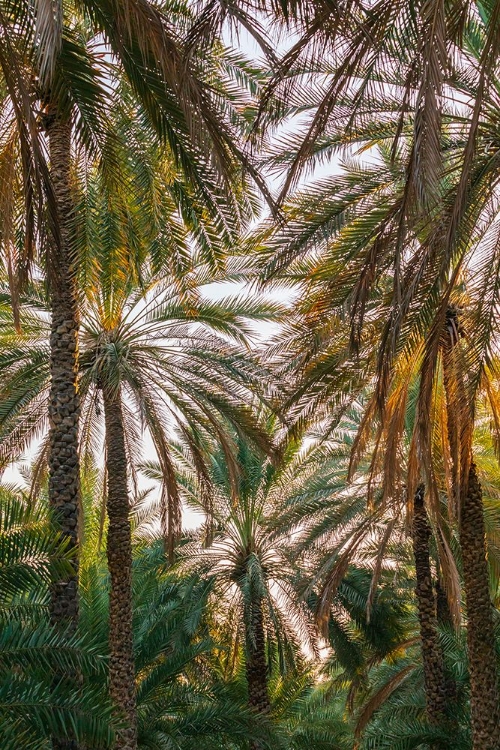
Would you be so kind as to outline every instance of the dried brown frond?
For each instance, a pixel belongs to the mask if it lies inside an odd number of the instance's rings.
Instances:
[[[389,681],[383,685],[383,687],[375,693],[365,705],[357,721],[355,729],[355,737],[358,742],[364,730],[374,714],[389,697],[404,681],[409,674],[415,669],[415,665],[408,665],[391,677]],[[355,747],[359,747],[359,743]]]

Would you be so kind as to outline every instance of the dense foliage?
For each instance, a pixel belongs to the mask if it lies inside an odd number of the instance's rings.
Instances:
[[[0,0],[0,733],[4,750],[462,750],[500,750],[500,134],[500,0],[233,0]]]

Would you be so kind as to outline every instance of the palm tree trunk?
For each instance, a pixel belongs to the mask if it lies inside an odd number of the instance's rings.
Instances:
[[[438,724],[443,720],[445,709],[445,688],[443,656],[439,640],[435,595],[433,587],[430,562],[429,543],[431,532],[426,513],[424,501],[425,486],[421,484],[417,489],[414,499],[414,512],[412,532],[412,536],[416,575],[416,594],[420,627],[421,643],[425,685],[427,712],[429,721],[434,724]]]
[[[52,623],[75,632],[78,624],[78,520],[80,501],[80,482],[78,434],[80,404],[77,383],[78,361],[78,330],[79,324],[75,260],[72,253],[73,239],[73,205],[70,170],[71,123],[58,114],[57,108],[49,105],[43,119],[49,145],[51,179],[57,216],[57,231],[50,240],[48,262],[51,316],[50,352],[49,439],[49,483],[48,488],[49,504],[72,553],[72,571],[69,576],[52,584],[51,591],[50,614]],[[52,738],[53,750],[77,750],[79,744],[73,739]],[[79,675],[66,675],[69,690]],[[61,681],[61,675],[55,675],[55,682]]]
[[[77,386],[78,358],[78,308],[75,260],[72,253],[73,239],[73,205],[70,174],[71,123],[58,116],[56,108],[47,110],[44,123],[49,142],[51,177],[56,207],[59,237],[52,240],[48,265],[51,299],[50,369],[51,378],[49,404],[50,433],[49,438],[49,502],[56,515],[63,535],[74,552],[72,576],[53,585],[51,600],[51,616],[54,623],[76,628],[78,619],[78,560],[76,554],[78,539],[78,516],[80,501],[79,455],[78,449],[79,396]]]
[[[266,649],[263,608],[261,599],[258,599],[247,605],[245,616],[246,631],[246,674],[249,706],[260,714],[265,715],[270,712],[270,704],[268,691]],[[250,750],[259,750],[261,744],[253,742],[250,746]]]
[[[467,639],[470,682],[470,699],[472,734],[472,750],[500,750],[500,724],[498,678],[492,605],[489,593],[489,582],[481,485],[471,456],[466,492],[456,491],[455,501],[459,500],[460,513],[459,530],[468,623],[467,628]],[[468,419],[473,420],[474,409],[469,401],[459,360],[455,361],[453,356],[462,334],[456,309],[451,307],[446,312],[446,329],[443,350],[444,381],[447,399],[448,431],[452,460],[456,474],[461,477],[461,455],[467,455],[463,449],[470,450],[463,436],[464,430],[459,417],[464,411],[464,406],[469,405]]]
[[[462,556],[464,584],[468,622],[467,637],[471,700],[471,713],[473,750],[498,750],[500,745],[499,697],[493,614],[489,591],[489,579],[486,552],[482,496],[482,491],[475,464],[471,462],[469,473],[468,489],[463,500],[460,523],[460,541]]]
[[[122,405],[120,392],[103,387],[106,439],[107,496],[107,511],[109,522],[107,537],[107,556],[110,579],[109,610],[109,684],[110,696],[119,713],[119,718],[126,722],[126,726],[117,732],[115,747],[119,750],[137,750],[137,731],[134,660],[132,621],[132,553],[131,530],[129,515],[128,473]]]

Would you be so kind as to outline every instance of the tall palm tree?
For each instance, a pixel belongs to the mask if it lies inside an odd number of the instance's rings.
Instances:
[[[249,320],[272,319],[277,308],[270,304],[234,299],[213,303],[191,290],[188,298],[179,297],[179,290],[160,277],[150,276],[146,264],[142,267],[140,285],[126,275],[110,277],[108,265],[102,268],[102,285],[87,290],[87,300],[82,309],[79,389],[82,403],[82,451],[100,450],[95,436],[103,403],[107,486],[106,501],[108,522],[107,545],[110,576],[110,691],[113,701],[127,720],[128,727],[118,734],[118,747],[136,747],[136,732],[131,589],[132,560],[129,483],[137,457],[138,429],[146,425],[159,459],[166,488],[165,533],[171,555],[179,529],[180,508],[169,443],[174,423],[186,432],[187,426],[200,436],[216,433],[224,443],[228,457],[232,450],[226,424],[231,424],[266,450],[267,439],[252,417],[251,403],[263,371],[243,347]],[[23,320],[23,333],[18,337],[17,362],[5,362],[3,434],[10,441],[14,433],[29,441],[30,435],[43,429],[48,392],[47,329],[45,320],[33,310]],[[196,462],[201,463],[195,438],[190,443]],[[45,461],[46,449],[42,445],[40,460]],[[112,251],[107,257],[108,264],[113,265]],[[24,357],[18,357],[25,339]]]
[[[84,2],[27,2],[1,4],[3,36],[0,65],[5,94],[4,116],[17,146],[3,151],[4,165],[9,169],[15,156],[20,156],[24,210],[14,223],[10,198],[4,202],[2,237],[10,277],[17,294],[36,255],[45,260],[49,282],[52,315],[50,479],[50,501],[59,514],[62,529],[75,547],[77,540],[79,493],[78,435],[79,399],[76,381],[78,368],[78,300],[77,279],[80,263],[75,223],[76,205],[72,172],[72,153],[82,148],[90,159],[98,157],[104,171],[118,183],[120,170],[113,146],[115,135],[107,117],[114,98],[112,79],[124,75],[136,99],[136,112],[159,137],[177,170],[187,176],[199,203],[203,203],[208,214],[220,216],[219,207],[230,205],[233,219],[241,218],[234,195],[240,193],[238,165],[242,163],[259,179],[236,139],[240,126],[248,127],[234,85],[230,94],[224,85],[220,50],[210,63],[206,55],[184,54],[182,39],[193,19],[187,7],[171,9],[147,0],[102,3]],[[74,557],[74,573],[54,588],[53,618],[77,622],[77,561]],[[14,169],[4,173],[6,184],[18,180]],[[106,47],[107,59],[104,65],[98,45]],[[48,159],[43,155],[46,140]]]
[[[331,526],[327,525],[328,509],[315,508],[310,515],[311,535],[306,536],[305,547],[312,547],[320,541],[323,550],[329,529],[337,541],[320,568],[324,576],[322,587],[328,604],[341,578],[343,565],[376,532],[385,510],[393,518],[380,531],[379,554],[383,555],[388,541],[397,530],[393,525],[403,510],[406,497],[413,520],[413,535],[419,609],[429,717],[444,719],[444,687],[443,660],[438,639],[437,604],[430,576],[427,513],[422,503],[422,487],[417,485],[422,469],[416,450],[418,443],[418,403],[420,396],[419,370],[422,360],[403,349],[392,374],[385,412],[379,423],[376,417],[376,401],[373,397],[363,409],[363,419],[352,426],[353,438],[346,448],[345,480],[349,475],[353,484],[346,500],[353,513],[360,488],[364,488],[369,501],[369,513],[362,512],[356,525],[348,515],[350,523],[344,535],[339,533],[342,517],[334,514],[335,505],[331,506]],[[358,371],[351,372],[352,360],[349,353],[350,326],[335,309],[330,308],[330,280],[314,256],[312,263],[317,281],[310,284],[304,307],[312,313],[310,327],[317,349],[303,352],[301,345],[291,350],[301,358],[294,359],[286,349],[287,361],[299,362],[313,386],[313,397],[325,406],[321,428],[330,438],[347,429],[344,420],[333,430],[346,405],[336,401],[338,389],[350,381],[355,393],[359,386],[360,371],[370,377],[370,359],[373,343],[377,341],[376,329],[379,305],[384,316],[384,307],[376,296],[368,311],[370,327],[364,332],[358,360]],[[449,427],[457,408],[451,398],[459,387],[458,375],[463,372],[463,362],[455,361],[453,375],[448,372],[447,381],[441,374],[433,384],[433,401],[430,414],[426,414],[426,423],[432,431],[427,462],[433,488],[426,493],[426,505],[431,518],[442,568],[447,574],[448,591],[456,614],[460,606],[460,590],[454,561],[451,556],[447,514],[453,517],[454,499],[451,454],[459,429]],[[485,678],[494,695],[496,663],[490,595],[487,591],[489,576],[487,569],[482,566],[482,583],[466,581],[466,569],[471,562],[463,560],[464,582],[469,596],[480,595],[485,607],[467,607],[472,614],[468,629],[471,673],[473,693]],[[496,410],[493,380],[485,378],[479,396],[487,401],[490,419],[495,419]],[[477,636],[478,627],[491,634],[488,657],[481,662],[472,656],[483,641]],[[362,485],[355,468],[367,454],[370,460],[366,470],[370,479]],[[482,551],[478,558],[486,562],[484,524],[480,524],[478,537]],[[345,242],[361,237],[353,219],[352,236],[350,223],[346,224]],[[442,334],[443,360],[447,356],[446,343],[456,325]],[[300,382],[295,394],[306,401],[309,390]],[[462,542],[468,550],[468,541],[462,537],[466,522],[462,518],[460,525]],[[308,325],[297,326],[299,339],[303,330],[308,336]],[[486,716],[494,718],[496,710],[492,703]],[[442,497],[448,497],[448,513],[442,505]],[[412,330],[412,345],[416,347],[416,332]],[[462,295],[462,302],[457,304],[465,305],[466,295]],[[482,710],[476,704],[475,711],[480,714]],[[490,725],[490,737],[496,736]],[[471,533],[471,525],[467,524],[467,533]],[[485,616],[478,624],[480,612]]]
[[[78,282],[82,274],[82,235],[78,205],[78,169],[83,165],[83,184],[87,178],[88,164],[97,164],[103,182],[116,201],[115,215],[126,234],[130,204],[124,206],[117,193],[135,190],[136,211],[148,192],[150,225],[148,246],[153,251],[165,246],[165,231],[176,223],[160,221],[167,202],[171,212],[179,212],[205,252],[205,261],[221,267],[224,259],[220,249],[230,241],[251,203],[241,198],[241,177],[237,165],[242,161],[252,170],[237,142],[236,134],[246,126],[245,106],[248,102],[232,81],[239,61],[226,62],[220,48],[214,58],[183,54],[181,38],[189,23],[190,11],[176,6],[175,14],[167,14],[155,3],[133,1],[127,4],[61,3],[56,12],[39,3],[35,14],[31,3],[22,4],[6,17],[11,24],[5,33],[22,65],[23,78],[12,84],[7,66],[3,66],[7,92],[6,109],[17,128],[22,159],[28,155],[41,174],[40,201],[46,191],[49,222],[42,247],[48,273],[52,316],[49,462],[49,499],[58,512],[62,528],[76,548],[78,535],[79,483],[78,425],[81,399],[78,389]],[[115,100],[126,89],[127,95],[122,107],[144,127],[164,149],[163,178],[170,171],[165,197],[158,199],[158,182],[147,173],[152,161],[141,162],[142,172],[130,180],[128,146],[135,145],[140,151],[145,141],[127,143],[111,113]],[[76,623],[78,611],[77,573],[78,558],[73,556],[74,572],[54,585],[53,619]],[[183,261],[183,249],[178,245],[172,253],[154,255],[153,262],[177,273],[176,260]],[[44,213],[27,200],[25,227],[28,241],[34,233],[33,217],[36,213],[38,231],[43,227]],[[132,261],[133,239],[128,235],[120,260],[140,266],[141,258]],[[10,263],[12,286],[18,294],[25,264],[17,269]],[[16,98],[20,84],[31,106],[20,111]],[[105,66],[95,44],[105,45],[110,57]],[[48,143],[49,168],[43,157],[43,139]],[[94,237],[84,234],[83,247],[87,251]],[[31,136],[31,153],[23,140],[26,129]],[[121,88],[110,84],[121,75],[126,80]],[[4,231],[6,244],[10,247],[13,232]],[[40,111],[39,124],[34,119],[32,103]],[[10,212],[5,221],[6,229],[14,226]],[[174,233],[169,248],[176,246]]]
[[[367,428],[377,412],[387,422],[390,443],[386,463],[388,486],[394,486],[395,450],[403,421],[407,388],[393,392],[394,374],[408,358],[420,369],[421,377],[410,494],[418,487],[417,464],[427,473],[428,498],[438,497],[432,486],[432,432],[435,389],[447,361],[453,360],[443,378],[449,386],[445,401],[451,419],[444,432],[450,442],[452,483],[450,507],[459,508],[475,500],[474,524],[467,523],[463,564],[470,569],[466,576],[471,612],[482,611],[481,622],[470,627],[470,644],[477,746],[497,746],[497,691],[492,654],[493,628],[488,597],[483,525],[478,522],[478,489],[469,468],[473,461],[471,445],[476,399],[491,369],[496,329],[497,282],[491,278],[491,268],[497,268],[495,207],[498,201],[496,164],[486,145],[494,129],[497,94],[483,90],[484,60],[492,51],[490,35],[497,21],[489,11],[467,23],[446,99],[441,103],[443,120],[439,142],[441,167],[436,174],[436,197],[421,209],[409,183],[414,179],[414,130],[421,114],[408,99],[408,113],[400,117],[400,95],[394,96],[392,88],[403,84],[398,72],[389,71],[383,95],[365,102],[370,117],[353,115],[353,130],[349,126],[349,98],[344,99],[337,123],[331,121],[310,160],[344,149],[371,148],[375,163],[362,164],[360,159],[346,160],[340,177],[319,182],[314,192],[304,191],[289,205],[290,223],[279,234],[267,272],[271,275],[288,266],[291,278],[302,278],[308,291],[303,308],[307,321],[306,328],[315,348],[300,359],[307,379],[296,393],[308,411],[306,381],[312,388],[313,404],[321,400],[321,392],[336,411],[347,388],[359,389],[364,377],[376,373],[376,394],[365,421]],[[451,302],[465,279],[468,301],[458,317],[465,335],[447,356]],[[285,160],[294,158],[296,144],[289,142]],[[347,317],[351,320],[339,337],[336,326]],[[460,109],[461,97],[471,97],[472,107]],[[479,697],[485,694],[494,696],[488,709]],[[476,591],[481,591],[481,608],[472,605]],[[490,643],[490,653],[486,657],[483,644]],[[317,206],[311,217],[311,197]],[[476,486],[471,498],[466,488]],[[314,249],[315,257],[302,261]],[[328,339],[335,330],[334,344]]]
[[[467,631],[474,713],[475,736],[491,743],[496,743],[497,732],[492,728],[496,718],[497,667],[495,655],[493,613],[490,595],[481,490],[472,457],[472,431],[475,420],[468,407],[464,391],[469,386],[466,367],[467,351],[456,337],[456,324],[443,330],[432,385],[432,399],[429,412],[422,409],[422,364],[425,360],[425,341],[412,332],[413,353],[408,354],[409,346],[401,352],[390,375],[386,402],[381,419],[377,421],[377,393],[368,402],[352,449],[350,475],[355,480],[355,466],[368,447],[372,450],[368,496],[373,499],[379,476],[383,484],[382,509],[388,500],[397,510],[401,497],[413,498],[415,558],[418,582],[417,587],[421,618],[424,654],[429,686],[429,713],[435,716],[442,712],[443,670],[437,639],[437,603],[430,585],[428,557],[425,540],[428,536],[426,514],[432,517],[442,568],[446,571],[448,592],[455,612],[459,610],[460,596],[457,575],[447,540],[447,517],[458,520],[465,591],[469,615]],[[349,373],[349,325],[345,326],[343,344],[338,319],[326,324],[315,342],[320,348],[303,366],[307,377],[318,374],[317,397],[328,409],[333,404],[338,415],[339,407],[335,400],[335,389],[350,382],[359,389],[359,373]],[[493,373],[496,367],[494,361],[481,378],[481,388],[475,391],[475,400],[487,399],[491,423],[496,419],[497,405]],[[371,335],[377,340],[373,330],[379,302],[375,301],[369,312],[372,330],[368,330],[360,355],[360,368],[370,375]],[[466,487],[471,486],[472,496],[457,477],[455,460],[470,463],[470,473]],[[411,440],[404,436],[408,428],[408,403],[418,406],[410,428]],[[426,495],[427,511],[418,503],[422,478],[428,483]],[[486,684],[493,698],[487,712],[478,697],[485,694]],[[420,441],[423,420],[430,434],[427,442]],[[334,325],[335,337],[331,348],[326,334]],[[309,296],[308,301],[313,307],[324,292]],[[443,493],[447,498],[447,513],[439,506]],[[450,336],[454,336],[453,355],[448,350]],[[302,394],[303,384],[296,393]],[[465,324],[460,330],[465,335]]]

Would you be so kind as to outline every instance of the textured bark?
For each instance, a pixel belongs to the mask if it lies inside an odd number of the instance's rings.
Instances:
[[[493,614],[489,591],[482,495],[482,490],[473,461],[469,471],[468,489],[462,504],[460,531],[460,541],[462,556],[464,583],[468,621],[467,636],[471,699],[471,713],[473,750],[499,750],[500,744],[499,698]]]
[[[76,548],[78,543],[78,514],[80,502],[80,486],[78,444],[79,398],[77,384],[78,358],[78,306],[76,289],[75,264],[72,254],[73,224],[73,204],[70,179],[70,156],[71,126],[69,122],[58,117],[56,111],[49,111],[44,120],[49,142],[51,177],[58,217],[59,238],[51,242],[49,262],[51,303],[50,366],[51,381],[49,403],[50,434],[49,439],[49,502],[57,517],[63,536],[68,538],[70,548]],[[51,616],[54,623],[76,628],[78,617],[78,562],[75,551],[73,562],[73,575],[53,585],[51,600]]]
[[[265,639],[264,618],[262,600],[257,600],[248,605],[245,620],[248,631],[246,635],[246,674],[248,690],[249,706],[259,713],[265,715],[270,712],[270,704],[268,692],[267,677],[266,643]],[[259,743],[251,743],[251,750],[257,750],[261,747]]]
[[[78,446],[79,398],[77,384],[78,360],[78,311],[75,261],[72,255],[73,223],[73,205],[70,174],[71,123],[58,115],[57,109],[49,106],[43,120],[49,144],[51,178],[57,215],[58,236],[53,236],[49,243],[48,265],[49,269],[51,316],[50,350],[49,441],[49,501],[62,533],[72,551],[72,575],[51,585],[50,619],[56,625],[75,631],[78,623],[78,515],[80,503],[80,483]],[[53,750],[78,750],[78,744],[73,738],[62,739],[52,738]],[[63,676],[68,680],[69,690],[79,678],[75,673]],[[55,675],[56,682],[60,682],[62,675]]]
[[[107,558],[110,577],[109,612],[109,687],[111,699],[116,707],[120,718],[126,722],[126,726],[118,732],[115,747],[119,750],[137,750],[137,731],[132,616],[132,551],[128,488],[124,427],[120,392],[112,392],[104,388],[103,393],[106,435],[107,463],[107,511],[109,522],[107,537]]]
[[[427,712],[429,721],[434,724],[439,724],[444,718],[446,693],[445,688],[443,655],[439,641],[436,602],[432,581],[429,550],[429,542],[431,531],[428,521],[424,503],[424,485],[420,485],[417,489],[414,499],[414,512],[412,532],[412,536],[416,575],[416,594],[420,627],[421,643],[425,685]]]

